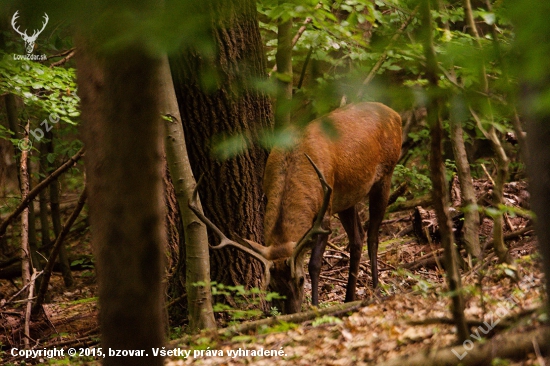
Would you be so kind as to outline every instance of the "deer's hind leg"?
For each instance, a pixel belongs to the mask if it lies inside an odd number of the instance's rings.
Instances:
[[[349,238],[350,260],[349,276],[347,285],[345,301],[348,302],[355,300],[355,294],[358,274],[362,251],[364,235],[364,232],[361,225],[356,205],[338,213],[342,224]]]
[[[371,268],[373,288],[376,288],[378,284],[377,254],[379,241],[379,229],[385,214],[390,193],[391,179],[391,173],[373,185],[369,194],[369,226],[367,234],[367,240],[368,252],[371,264]]]

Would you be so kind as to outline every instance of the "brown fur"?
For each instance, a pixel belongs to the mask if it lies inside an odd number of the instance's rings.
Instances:
[[[295,278],[290,279],[288,263],[284,259],[290,257],[297,242],[310,228],[323,200],[323,191],[319,179],[307,158],[307,153],[323,174],[333,191],[327,215],[338,213],[355,215],[346,229],[360,234],[354,236],[362,236],[362,229],[349,229],[355,219],[356,211],[348,211],[365,199],[376,184],[376,194],[384,197],[371,197],[371,209],[385,211],[391,176],[401,153],[401,117],[394,111],[381,103],[360,103],[338,109],[326,116],[313,121],[300,132],[292,127],[297,143],[291,150],[275,146],[268,159],[264,176],[264,190],[268,200],[264,224],[266,247],[259,248],[259,244],[252,245],[267,258],[275,262],[271,277],[271,284],[274,289],[287,297],[285,313],[298,311],[303,298],[303,263],[298,263]],[[373,228],[373,235],[369,230],[369,252],[376,252],[378,244],[378,227]],[[353,291],[350,297],[354,295],[356,278],[352,282],[352,271],[350,266],[350,283],[348,291]],[[327,125],[337,132],[337,136],[328,136],[322,128]],[[353,238],[356,243],[363,238]]]
[[[310,123],[300,136],[301,142],[290,151],[275,147],[269,156],[264,176],[264,191],[268,199],[264,226],[266,243],[272,253],[269,259],[280,258],[284,252],[289,257],[288,248],[281,250],[281,246],[288,242],[297,242],[309,228],[322,203],[323,193],[318,177],[304,154],[308,154],[319,168],[327,181],[333,188],[332,201],[329,210],[331,214],[337,213],[353,206],[367,197],[373,184],[384,176],[392,173],[401,151],[401,118],[396,112],[380,103],[364,103],[348,106],[334,111],[326,117],[339,134],[332,140],[321,128],[322,117]]]

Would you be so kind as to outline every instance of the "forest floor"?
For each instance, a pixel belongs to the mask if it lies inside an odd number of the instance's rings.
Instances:
[[[295,323],[283,317],[245,331],[206,331],[198,335],[174,340],[171,344],[182,352],[190,351],[189,357],[168,357],[166,365],[202,364],[207,365],[270,365],[274,363],[294,365],[377,365],[397,357],[418,355],[427,350],[443,349],[456,344],[456,330],[450,323],[450,298],[445,285],[440,246],[430,239],[422,244],[412,231],[413,210],[392,212],[382,226],[379,255],[380,287],[375,291],[371,290],[368,260],[365,250],[356,296],[364,302],[346,310],[332,306],[343,303],[347,278],[347,238],[336,217],[332,220],[333,232],[326,253],[321,280],[319,313],[325,313]],[[497,351],[502,339],[525,335],[540,328],[546,317],[540,310],[543,303],[543,279],[535,237],[528,231],[507,241],[511,254],[515,261],[514,266],[500,265],[490,249],[482,262],[461,273],[466,303],[466,317],[470,322],[473,342],[464,345],[467,351],[475,352],[491,339]],[[53,273],[50,303],[44,305],[46,317],[31,323],[31,334],[37,348],[70,347],[76,348],[98,347],[98,337],[96,285],[91,262],[82,261],[80,270],[75,272],[76,285],[70,291],[64,288],[61,275]],[[4,304],[17,290],[18,281],[0,280],[0,328],[0,358],[3,364],[19,364],[23,359],[11,356],[10,349],[22,343],[21,321],[23,310],[21,303]],[[533,347],[516,357],[514,361],[500,360],[498,365],[537,365],[550,364],[550,359],[542,359],[535,340]],[[89,231],[77,226],[70,242],[71,254],[89,254]],[[525,183],[507,184],[505,196],[510,207],[519,207]],[[529,220],[519,216],[510,215],[505,233],[516,232],[529,226]],[[486,217],[480,229],[481,242],[489,242],[493,222]],[[92,357],[71,358],[70,364],[98,364]],[[481,196],[489,182],[479,181],[475,183]],[[45,364],[67,363],[67,360],[43,360]],[[424,220],[425,228],[430,233],[432,221]],[[455,351],[459,356],[464,354],[464,348],[457,347]],[[306,295],[311,290],[306,281]],[[179,335],[173,330],[172,338]],[[28,363],[40,363],[35,359]],[[486,340],[476,341],[480,336]]]

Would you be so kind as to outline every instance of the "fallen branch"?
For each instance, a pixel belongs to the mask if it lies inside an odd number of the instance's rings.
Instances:
[[[455,323],[453,319],[449,318],[427,318],[420,320],[410,320],[406,322],[408,325],[419,326],[439,324],[450,325],[454,325]],[[493,324],[493,328],[500,329],[504,329],[508,328],[513,324],[508,319],[504,318],[497,323],[499,324]],[[487,321],[482,321],[470,319],[471,320],[466,320],[468,327],[486,327]],[[533,309],[529,309],[529,312],[522,315],[527,315],[532,313],[538,310],[540,308],[535,308]]]
[[[403,202],[399,202],[388,207],[388,212],[395,212],[409,210],[414,208],[417,206],[428,207],[432,205],[432,194],[428,194],[420,197]]]
[[[358,301],[340,304],[328,308],[318,309],[292,314],[277,316],[256,321],[248,322],[232,326],[219,330],[218,334],[226,336],[238,333],[242,333],[259,328],[261,326],[267,326],[280,323],[281,322],[286,322],[301,323],[322,316],[334,313],[335,312],[339,312],[354,308],[358,305],[363,304],[362,306],[366,306],[368,302],[362,300]]]
[[[53,172],[36,186],[22,201],[19,205],[0,225],[0,237],[4,235],[9,224],[22,213],[39,193],[44,189],[53,181],[57,178],[64,172],[70,168],[83,156],[84,152],[84,148],[81,148],[77,153],[66,162]]]
[[[361,300],[352,302],[340,304],[322,309],[315,309],[308,311],[294,314],[282,315],[259,320],[255,321],[247,322],[220,329],[216,331],[217,335],[228,337],[234,334],[242,333],[257,329],[262,326],[268,326],[282,322],[302,323],[325,315],[346,313],[350,311],[354,311],[364,306],[368,305],[370,301]],[[186,343],[191,339],[191,336],[185,336],[182,338],[168,342],[167,348],[174,348],[181,344]]]
[[[426,254],[417,259],[416,261],[404,264],[402,267],[410,270],[414,270],[423,267],[428,267],[428,265],[435,264],[436,262],[434,257],[439,256],[438,260],[442,260],[442,255],[443,249],[441,248]]]

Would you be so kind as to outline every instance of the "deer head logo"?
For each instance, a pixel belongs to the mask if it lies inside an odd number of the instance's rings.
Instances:
[[[47,24],[49,19],[46,13],[44,15],[44,22],[41,30],[35,30],[31,36],[27,35],[27,29],[23,32],[20,31],[18,26],[16,25],[16,21],[19,16],[17,10],[12,18],[11,24],[13,28],[17,33],[21,35],[25,43],[25,47],[28,54],[32,53],[37,38],[40,34],[45,28]]]

